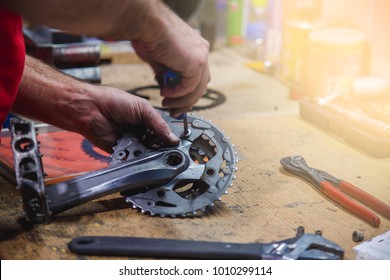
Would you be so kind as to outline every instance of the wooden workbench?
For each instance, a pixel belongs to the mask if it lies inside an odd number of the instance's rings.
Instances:
[[[235,145],[240,159],[237,179],[227,195],[204,215],[188,218],[170,218],[150,217],[130,208],[119,195],[112,195],[78,207],[59,215],[51,224],[35,226],[32,230],[22,229],[17,221],[22,209],[20,198],[13,185],[0,178],[0,259],[71,259],[86,258],[71,253],[67,248],[68,242],[73,238],[84,235],[100,235],[187,239],[232,242],[269,242],[294,237],[298,226],[304,226],[307,233],[322,230],[324,236],[343,247],[346,252],[345,259],[355,259],[353,248],[357,244],[352,241],[352,233],[356,230],[363,232],[366,240],[390,230],[390,221],[381,216],[382,223],[379,228],[374,228],[321,195],[312,185],[283,171],[279,162],[282,157],[299,154],[305,157],[309,164],[353,183],[390,205],[390,158],[378,159],[352,147],[336,136],[320,129],[300,118],[298,102],[289,100],[287,88],[271,77],[263,75],[244,66],[246,59],[229,48],[212,52],[210,59],[212,79],[209,87],[224,92],[227,99],[224,104],[213,109],[198,112],[224,129]],[[102,82],[125,89],[153,83],[153,74],[145,64],[104,65]]]

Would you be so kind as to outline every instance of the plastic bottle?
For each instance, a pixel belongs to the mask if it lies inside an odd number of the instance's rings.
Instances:
[[[246,2],[246,8],[247,10],[245,14],[246,18],[246,33],[245,37],[246,39],[246,43],[250,57],[256,60],[260,60],[264,58],[264,48],[266,33],[267,19],[266,12],[267,4],[267,0],[250,0]]]
[[[228,3],[227,26],[227,41],[229,46],[234,46],[243,45],[244,41],[245,28],[244,23],[244,0],[229,0]]]

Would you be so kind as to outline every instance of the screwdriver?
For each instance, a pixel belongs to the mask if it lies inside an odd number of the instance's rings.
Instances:
[[[158,81],[160,85],[160,86],[169,87],[173,87],[181,83],[182,78],[181,74],[172,70],[167,70]],[[190,131],[188,127],[188,121],[187,114],[186,112],[182,114],[177,118],[183,120],[183,124],[184,130],[183,135],[184,137],[188,137],[190,135]]]
[[[183,136],[187,137],[188,135],[189,137],[190,132],[188,126],[188,122],[187,113],[185,113],[187,112],[183,113],[183,120],[184,132]]]

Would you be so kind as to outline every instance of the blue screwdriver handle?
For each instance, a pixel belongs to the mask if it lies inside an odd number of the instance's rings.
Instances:
[[[173,87],[181,83],[182,78],[181,74],[170,69],[168,69],[158,80],[160,87]],[[183,135],[188,136],[189,134],[187,114],[183,113],[176,118],[182,120],[183,120],[184,131]]]
[[[181,83],[182,78],[181,74],[175,71],[169,69],[160,77],[158,78],[158,82],[161,87],[173,87]]]

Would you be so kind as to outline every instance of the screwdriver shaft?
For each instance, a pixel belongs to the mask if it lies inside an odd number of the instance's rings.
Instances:
[[[188,122],[187,113],[184,113],[183,116],[183,120],[184,132],[184,136],[188,136],[189,135]]]

